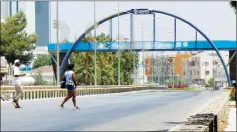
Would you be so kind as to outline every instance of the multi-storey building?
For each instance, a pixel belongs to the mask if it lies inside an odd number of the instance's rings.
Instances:
[[[191,54],[177,54],[174,59],[174,63],[175,61],[174,66],[174,71],[175,75],[181,75],[183,73],[183,69],[184,69],[182,64],[182,60],[188,58],[189,58],[193,55]]]
[[[225,74],[222,64],[220,62],[219,58],[215,52],[213,51],[205,51],[207,52],[202,52],[189,58],[187,58],[182,61],[183,65],[183,70],[182,79],[186,81],[188,81],[192,80],[193,83],[204,84],[208,84],[208,80],[211,78],[214,78],[215,82],[215,83],[226,82],[226,77],[223,77]],[[226,64],[228,63],[228,52],[225,52],[221,54]],[[222,77],[220,77],[221,74]]]

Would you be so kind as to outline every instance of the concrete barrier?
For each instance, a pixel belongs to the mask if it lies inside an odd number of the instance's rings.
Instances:
[[[154,86],[148,85],[141,85],[137,86],[127,85],[125,86],[78,86],[76,90],[76,94],[77,96],[90,95],[101,94],[116,93],[125,92],[136,91],[152,89],[165,89],[165,87]],[[29,100],[36,99],[51,98],[64,97],[67,95],[67,91],[66,89],[62,89],[56,86],[24,86],[24,95],[22,98],[22,100]],[[12,99],[15,91],[13,86],[4,86],[6,87],[1,87],[1,97],[5,98],[7,100]]]
[[[190,116],[183,124],[176,126],[173,128],[168,131],[202,131],[217,132],[219,129],[219,122],[223,119],[225,111],[226,111],[228,103],[229,103],[229,90],[223,90],[221,96],[220,96],[205,108],[200,112],[193,116]]]

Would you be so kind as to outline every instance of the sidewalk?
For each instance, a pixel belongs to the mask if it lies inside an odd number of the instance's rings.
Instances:
[[[224,131],[236,131],[236,107],[233,107],[233,104],[232,107],[230,109],[228,117],[228,122],[227,120],[228,124]]]

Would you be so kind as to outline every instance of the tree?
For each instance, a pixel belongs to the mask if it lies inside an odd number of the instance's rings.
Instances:
[[[236,1],[230,1],[230,4],[232,8],[234,8],[236,14]]]
[[[48,55],[42,54],[44,55],[39,55],[39,56],[33,63],[33,67],[36,68],[44,66],[48,66],[52,65],[52,62],[50,56]]]
[[[36,72],[37,73],[31,76],[35,79],[35,85],[46,85],[47,83],[48,82],[44,80],[42,75],[42,71],[40,70]]]
[[[78,82],[83,83],[88,85],[94,83],[94,61],[94,53],[92,52],[85,52],[81,53],[73,53],[72,57],[72,61],[75,65],[75,71],[77,74]],[[97,53],[97,79],[98,84],[102,84],[104,83],[103,80],[112,80],[111,78],[109,79],[106,78],[102,79],[101,80],[102,74],[104,78],[105,76],[110,71],[106,71],[109,66],[107,65],[110,65],[106,62],[106,58],[108,54],[109,53]],[[90,34],[85,37],[82,41],[83,42],[97,42],[98,40],[101,42],[108,42],[110,39],[109,35],[102,34],[104,33],[101,34],[95,38]]]
[[[102,85],[107,85],[118,84],[117,79],[118,81],[118,70],[117,68],[118,64],[118,60],[117,56],[115,52],[97,52],[97,74],[97,84]],[[75,65],[75,70],[77,77],[79,83],[83,83],[87,85],[92,84],[94,84],[94,53],[92,52],[83,52],[81,53],[73,53],[71,59],[72,63],[76,64]],[[131,75],[133,72],[133,61],[132,61],[134,53],[129,51],[124,51],[121,53],[120,74],[120,84],[130,84],[134,81],[131,79]],[[110,40],[110,36],[103,33],[99,34],[101,35],[96,36],[96,39],[90,34],[85,37],[82,41],[83,42],[109,42]],[[136,52],[136,65],[138,62],[138,55]]]
[[[208,80],[208,84],[212,87],[214,86],[214,78],[213,77]]]
[[[8,62],[8,63],[13,64],[15,60],[15,59],[19,59],[23,62],[21,63],[25,63],[27,62],[33,58],[33,53],[31,52],[34,47],[33,44],[36,43],[37,39],[36,35],[34,34],[27,34],[25,30],[25,29],[27,25],[27,21],[25,15],[21,10],[19,13],[17,13],[13,16],[6,18],[5,22],[1,22],[1,38],[0,42],[1,46],[0,51],[0,56],[5,56],[5,57]],[[27,51],[29,53],[27,54],[22,54]]]

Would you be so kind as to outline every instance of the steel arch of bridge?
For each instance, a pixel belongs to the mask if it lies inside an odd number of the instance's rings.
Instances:
[[[72,52],[75,45],[79,42],[91,31],[101,24],[102,24],[107,21],[111,19],[116,18],[116,17],[128,14],[135,13],[132,11],[137,10],[145,10],[143,9],[130,9],[132,10],[123,11],[112,15],[102,19],[95,24],[90,27],[83,33],[82,33],[76,41],[68,51],[63,59],[60,69],[60,79],[62,76],[64,71],[65,71],[67,64],[69,58]],[[226,66],[225,65],[224,61],[221,55],[213,42],[208,38],[206,34],[203,33],[203,32],[190,22],[186,20],[185,19],[170,13],[162,11],[154,10],[149,10],[149,12],[153,14],[155,13],[162,14],[172,17],[181,21],[187,24],[193,28],[204,37],[213,48],[216,52],[221,61],[222,65],[223,65],[228,82],[228,85],[231,86],[231,80]]]

